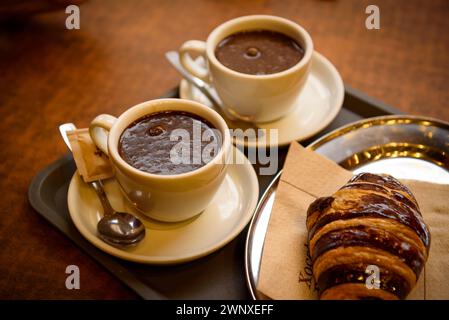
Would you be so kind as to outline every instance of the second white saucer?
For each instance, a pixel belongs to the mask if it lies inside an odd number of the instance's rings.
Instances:
[[[342,107],[344,96],[344,85],[341,77],[339,73],[329,60],[322,55],[315,51],[312,58],[311,70],[306,83],[299,97],[295,103],[296,107],[291,113],[277,121],[261,124],[257,124],[257,128],[269,130],[272,129],[277,129],[277,139],[274,139],[270,136],[266,136],[266,139],[254,140],[235,138],[234,141],[236,145],[242,145],[252,147],[267,147],[288,145],[293,141],[299,141],[307,139],[321,131],[332,122]],[[194,100],[209,106],[212,106],[211,102],[199,90],[183,79],[180,84],[180,90],[179,94],[181,98],[186,99]]]

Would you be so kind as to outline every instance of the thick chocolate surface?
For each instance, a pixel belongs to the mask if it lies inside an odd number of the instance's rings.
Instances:
[[[191,113],[175,111],[169,111],[151,114],[138,119],[127,127],[121,135],[118,147],[120,156],[129,164],[135,168],[148,173],[166,175],[182,174],[200,168],[210,161],[217,153],[222,143],[218,132],[212,125],[205,120]],[[173,151],[177,152],[174,157]],[[216,147],[212,149],[214,143]]]
[[[222,40],[217,46],[215,50],[216,58],[225,66],[233,70],[243,73],[255,75],[263,75],[277,73],[289,69],[300,61],[304,55],[304,49],[293,39],[281,33],[267,30],[256,30],[236,33],[229,36]]]

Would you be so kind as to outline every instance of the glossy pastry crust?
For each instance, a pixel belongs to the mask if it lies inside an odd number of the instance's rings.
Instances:
[[[430,245],[430,235],[429,230],[422,217],[416,199],[408,188],[391,176],[362,173],[355,176],[332,196],[316,199],[309,207],[307,214],[307,223],[310,255],[313,263],[313,274],[318,286],[321,299],[404,299],[415,285],[427,259]],[[379,289],[370,289],[365,283],[370,274],[366,272],[368,267],[375,265],[380,273]]]

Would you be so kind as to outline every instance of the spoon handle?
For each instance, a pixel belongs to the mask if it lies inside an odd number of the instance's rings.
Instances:
[[[93,181],[89,183],[92,186],[100,200],[103,208],[104,210],[104,216],[111,215],[115,213],[115,211],[112,207],[110,203],[104,190],[102,182],[99,180],[97,181]]]

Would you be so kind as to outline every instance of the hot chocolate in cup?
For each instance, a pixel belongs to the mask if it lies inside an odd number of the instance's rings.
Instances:
[[[129,109],[117,118],[106,114],[99,115],[92,121],[89,130],[92,139],[101,151],[105,152],[109,157],[115,173],[115,177],[127,199],[137,210],[154,219],[166,222],[176,222],[191,218],[199,214],[208,206],[224,179],[227,167],[231,160],[231,140],[229,130],[223,118],[213,110],[199,103],[181,99],[158,99],[139,104]],[[190,147],[195,145],[200,148],[193,147],[193,153]],[[187,127],[191,120],[192,128]],[[198,162],[195,154],[200,156]]]
[[[241,120],[253,122],[268,122],[277,120],[285,116],[295,107],[295,103],[307,79],[313,52],[313,42],[307,31],[295,22],[280,17],[265,15],[251,15],[230,20],[220,25],[211,32],[206,41],[191,40],[184,43],[180,49],[180,60],[185,69],[193,75],[209,83],[214,87],[228,112]],[[192,54],[201,55],[205,59],[207,67],[203,67],[192,58]]]

